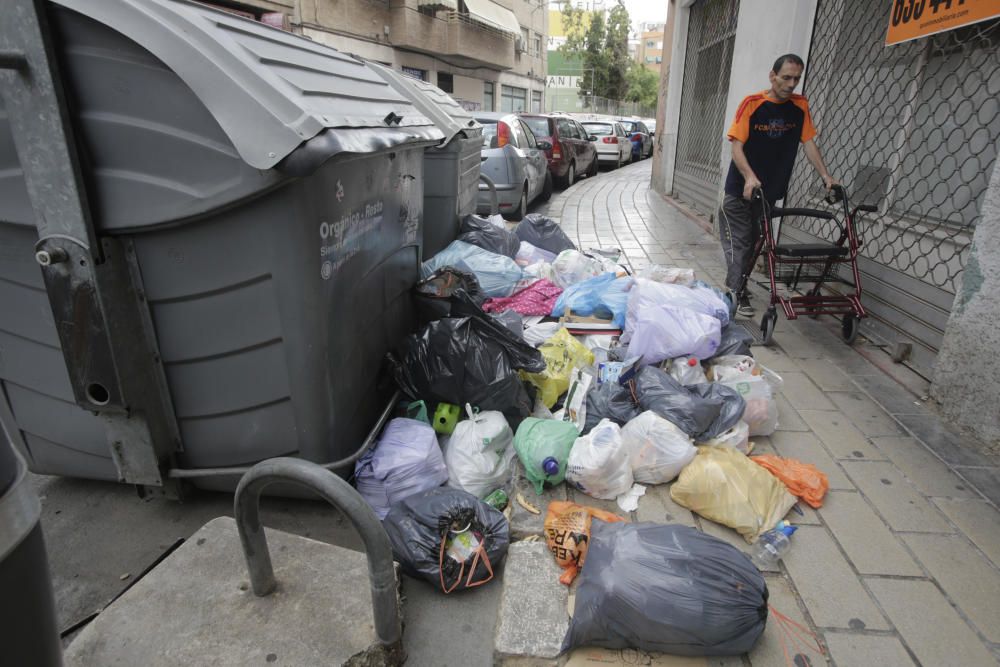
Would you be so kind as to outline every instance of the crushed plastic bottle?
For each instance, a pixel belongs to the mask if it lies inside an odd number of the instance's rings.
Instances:
[[[774,566],[790,548],[790,537],[797,529],[797,527],[786,523],[774,529],[765,532],[760,535],[751,553],[751,558],[757,567],[761,569]]]

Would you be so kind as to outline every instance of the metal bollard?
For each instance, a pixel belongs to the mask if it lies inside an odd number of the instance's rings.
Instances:
[[[364,542],[369,568],[370,584],[376,637],[389,656],[402,656],[401,625],[397,595],[397,583],[390,542],[379,520],[372,509],[348,483],[333,473],[317,464],[301,459],[282,457],[263,461],[253,466],[241,479],[236,490],[234,504],[235,519],[248,568],[253,592],[258,596],[266,596],[273,592],[277,585],[259,512],[259,499],[264,488],[275,482],[292,483],[312,490],[343,513],[351,522]]]

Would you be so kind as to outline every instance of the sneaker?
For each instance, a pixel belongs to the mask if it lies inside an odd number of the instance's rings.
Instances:
[[[751,303],[748,295],[744,294],[739,297],[736,313],[740,316],[749,318],[755,316],[755,310]]]

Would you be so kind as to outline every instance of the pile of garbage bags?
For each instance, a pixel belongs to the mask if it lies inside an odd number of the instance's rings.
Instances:
[[[357,462],[354,479],[360,493],[383,519],[396,557],[406,572],[429,581],[444,593],[474,588],[491,580],[511,541],[504,508],[530,507],[513,480],[524,478],[537,495],[565,482],[582,495],[615,503],[622,514],[571,502],[554,501],[542,508],[546,543],[563,571],[563,584],[581,576],[575,614],[563,648],[588,644],[693,655],[731,655],[747,651],[762,633],[767,616],[767,590],[758,570],[744,553],[706,534],[681,526],[632,524],[628,520],[648,485],[669,484],[673,501],[738,532],[750,543],[780,522],[798,499],[818,507],[827,488],[826,478],[816,468],[777,456],[751,457],[754,437],[770,435],[777,427],[781,378],[752,357],[751,336],[731,320],[729,301],[686,268],[651,266],[634,275],[617,263],[615,251],[577,248],[554,220],[533,214],[511,229],[499,218],[466,217],[458,239],[422,264],[422,279],[413,292],[417,327],[387,358],[388,370],[408,405],[423,408],[389,422],[375,447]]]

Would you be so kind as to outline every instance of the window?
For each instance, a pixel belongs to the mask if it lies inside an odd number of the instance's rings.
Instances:
[[[517,147],[522,147],[526,145],[526,140],[522,129],[522,125],[515,119],[510,125],[511,134],[511,138],[510,140],[513,145]]]
[[[663,46],[663,42],[662,41],[658,41],[656,44],[656,48],[662,50]]]
[[[438,72],[437,77],[437,86],[443,91],[450,94],[454,92],[453,74],[448,73]]]
[[[404,66],[403,65],[401,69],[404,74],[423,81],[427,81],[427,71],[421,69]]]
[[[660,56],[656,56],[655,59],[655,63],[660,64],[662,63],[662,57]]]
[[[560,119],[557,121],[558,131],[561,139],[570,139],[577,138],[575,124],[571,121],[567,119]]]
[[[652,48],[655,46],[656,42],[653,40],[647,40],[646,43],[646,47],[648,48]]]
[[[526,28],[521,28],[521,42],[520,51],[528,52],[529,44],[529,30]]]
[[[536,148],[537,146],[536,141],[534,135],[526,125],[521,121],[519,120],[515,122],[521,126],[522,135],[524,138],[526,148]]]
[[[521,112],[526,110],[527,91],[523,88],[501,85],[501,106],[500,111],[509,112]]]
[[[531,111],[536,113],[542,111],[542,95],[541,91],[532,91],[531,96]]]
[[[488,111],[495,111],[494,102],[494,82],[484,82],[483,105],[483,110]]]
[[[590,132],[579,123],[574,121],[574,123],[576,126],[579,138],[585,140],[589,140]]]
[[[534,34],[533,51],[533,55],[538,56],[542,55],[542,36],[537,33]]]

